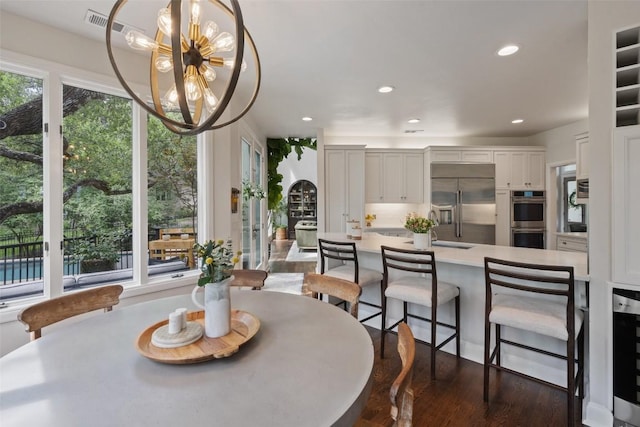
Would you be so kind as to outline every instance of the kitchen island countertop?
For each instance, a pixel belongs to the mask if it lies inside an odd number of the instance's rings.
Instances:
[[[431,249],[435,252],[436,260],[439,262],[484,268],[484,257],[491,257],[513,261],[551,265],[566,265],[573,266],[576,280],[585,281],[589,280],[587,269],[587,253],[551,250],[501,246],[470,243],[463,243],[436,241]],[[380,246],[384,245],[407,249],[413,249],[411,238],[403,237],[384,236],[377,233],[368,233],[364,232],[361,240],[354,240],[359,251],[380,253]],[[318,238],[341,241],[349,241],[345,233],[319,233]],[[455,247],[453,245],[467,247],[463,248]]]

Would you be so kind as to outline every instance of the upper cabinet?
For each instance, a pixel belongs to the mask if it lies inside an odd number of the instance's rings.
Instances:
[[[472,147],[453,147],[455,146],[439,147],[433,146],[427,148],[427,154],[429,157],[429,163],[438,162],[443,162],[447,163],[454,162],[491,163],[493,163],[493,150],[489,149]]]
[[[616,106],[616,127],[620,127],[636,125],[640,124],[640,27],[633,27],[616,33],[616,86],[615,90]]]
[[[545,165],[545,153],[543,148],[540,149],[529,147],[525,149],[496,150],[494,153],[494,159],[496,167],[496,189],[525,190],[545,190],[545,185],[544,173]]]
[[[365,203],[423,203],[423,169],[424,165],[422,151],[404,150],[391,150],[387,151],[367,150],[365,157]]]
[[[589,167],[588,161],[589,157],[589,140],[588,133],[584,133],[576,136],[576,179],[587,179],[589,174],[588,166]]]

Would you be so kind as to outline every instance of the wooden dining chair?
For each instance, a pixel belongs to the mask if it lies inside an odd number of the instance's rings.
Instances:
[[[391,425],[394,427],[412,427],[412,421],[414,395],[412,387],[413,375],[413,369],[416,349],[415,344],[415,339],[409,326],[402,321],[398,326],[398,341],[397,348],[401,359],[402,367],[400,372],[391,385],[389,397],[391,402],[391,408],[390,412],[391,420],[382,424],[376,423],[360,417],[353,427],[385,427]]]
[[[490,368],[510,373],[564,391],[567,398],[567,425],[571,426],[575,424],[575,408],[584,395],[584,312],[575,306],[574,281],[574,267],[533,264],[514,262],[487,257],[484,258],[486,291],[485,308],[484,384],[483,395],[484,401],[488,403],[489,393]],[[501,362],[501,349],[504,344],[554,357],[566,361],[566,386],[564,387],[503,366]],[[564,355],[511,339],[506,339],[502,332],[504,327],[523,330],[560,340],[566,345]],[[491,324],[495,326],[494,347],[491,347]]]
[[[357,283],[325,275],[313,273],[306,273],[304,277],[303,286],[303,294],[307,294],[315,298],[320,299],[323,294],[329,295],[347,302],[349,306],[349,313],[357,319],[358,317],[358,310],[359,298],[363,289]]]
[[[54,298],[33,305],[21,311],[18,315],[18,320],[26,325],[25,330],[30,333],[31,342],[41,337],[41,329],[52,324],[71,317],[103,308],[105,312],[111,311],[113,306],[119,304],[119,297],[123,291],[123,286],[119,285],[108,285],[77,292]]]
[[[261,290],[264,286],[265,281],[268,276],[268,272],[264,270],[254,269],[245,269],[241,270],[233,270],[233,279],[230,284],[231,286],[244,287],[251,287],[252,290]]]

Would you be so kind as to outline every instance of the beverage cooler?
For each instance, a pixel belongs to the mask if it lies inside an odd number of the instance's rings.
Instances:
[[[635,291],[623,289],[613,289],[613,364],[614,414],[616,421],[616,426],[640,426],[640,291]]]

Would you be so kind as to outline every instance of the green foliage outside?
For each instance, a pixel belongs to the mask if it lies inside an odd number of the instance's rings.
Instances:
[[[292,149],[296,152],[298,160],[300,160],[305,147],[310,149],[317,150],[317,142],[316,138],[267,138],[268,165],[267,175],[268,181],[268,209],[272,211],[276,210],[280,201],[283,199],[283,188],[281,184],[283,177],[277,170],[279,164],[283,160],[291,153]]]
[[[112,235],[117,234],[121,238],[132,229],[132,112],[131,101],[119,97],[76,88],[65,87],[63,130],[63,212],[65,237],[98,236],[98,241],[113,243]],[[15,242],[29,242],[42,238],[43,170],[42,99],[42,80],[0,71],[0,127],[7,123],[13,127],[0,131],[0,236],[15,236]],[[148,124],[148,181],[149,185],[148,218],[150,227],[185,226],[195,227],[197,200],[197,158],[195,137],[177,135],[169,131],[157,119],[151,118]],[[51,167],[58,168],[54,161]]]

